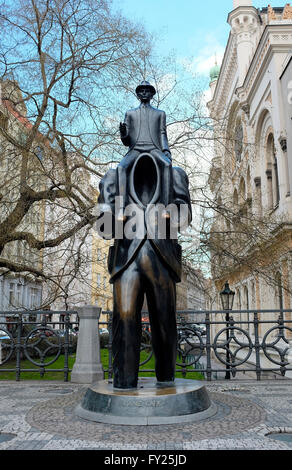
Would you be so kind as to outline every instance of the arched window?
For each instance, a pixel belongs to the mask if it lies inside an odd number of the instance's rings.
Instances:
[[[274,138],[273,134],[270,134],[267,139],[266,152],[266,156],[267,168],[266,172],[267,178],[268,200],[268,208],[271,210],[278,206],[280,199],[279,177],[278,170],[278,163],[275,148],[274,142]]]

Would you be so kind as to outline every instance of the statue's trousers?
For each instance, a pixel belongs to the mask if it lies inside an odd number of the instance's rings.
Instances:
[[[152,344],[155,357],[155,366],[157,381],[162,382],[174,381],[176,362],[177,334],[176,323],[176,286],[169,269],[162,261],[151,244],[150,240],[146,240],[138,252],[136,257],[128,267],[118,276],[113,285],[114,301],[113,324],[113,361],[114,387],[121,389],[131,389],[137,386],[140,357],[141,327],[141,312],[145,294],[147,299],[152,339]]]

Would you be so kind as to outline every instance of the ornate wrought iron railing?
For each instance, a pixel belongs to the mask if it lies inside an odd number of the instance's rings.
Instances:
[[[239,373],[248,373],[247,376],[259,380],[263,377],[267,378],[277,375],[284,377],[288,375],[292,378],[292,310],[261,310],[253,311],[249,310],[219,311],[195,311],[188,310],[177,312],[178,341],[177,372],[181,372],[184,378],[194,371],[203,374],[205,379],[209,381],[218,377],[228,379],[235,378]],[[150,363],[153,354],[151,344],[151,329],[149,321],[144,317],[141,350],[148,354],[141,359],[140,368]],[[106,312],[108,316],[109,340],[109,376],[112,376],[111,331],[111,312]],[[154,369],[144,367],[142,372],[154,372]]]
[[[0,375],[9,372],[14,372],[17,381],[20,380],[21,374],[30,372],[39,373],[42,378],[48,369],[52,372],[63,372],[65,381],[69,381],[69,374],[71,370],[69,367],[69,356],[72,351],[73,344],[77,342],[76,334],[74,330],[78,326],[77,312],[73,311],[49,311],[45,311],[5,312],[0,312]],[[56,368],[50,367],[56,363],[60,356],[62,357],[62,367]],[[53,317],[60,319],[52,322]],[[27,363],[32,365],[34,367],[28,367]]]
[[[267,378],[272,374],[292,378],[292,310],[261,310],[255,311],[245,310],[228,312],[224,311],[195,311],[188,310],[177,312],[178,340],[177,371],[187,378],[194,372],[198,372],[208,381],[218,378],[235,378],[240,373],[249,373],[248,376],[260,380],[263,376]],[[70,373],[69,360],[78,337],[74,331],[78,324],[78,316],[76,311],[47,311],[29,312],[0,312],[0,374],[7,372],[14,372],[17,381],[26,372],[33,372],[45,377],[46,371],[63,373],[64,380],[68,382]],[[151,327],[146,314],[142,314],[141,373],[154,373],[153,354],[151,343]],[[99,327],[108,329],[107,341],[102,341],[103,347],[108,348],[108,366],[104,367],[107,377],[112,378],[112,312],[103,312],[102,318],[107,318],[107,321],[100,321]],[[62,357],[62,364],[56,361]]]

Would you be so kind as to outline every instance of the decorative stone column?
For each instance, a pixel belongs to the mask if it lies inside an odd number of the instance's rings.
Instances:
[[[239,76],[238,79],[238,87],[242,86],[256,46],[258,38],[259,20],[257,9],[252,6],[252,0],[234,0],[234,9],[228,16],[228,22],[231,27],[231,32],[236,38],[238,69]]]
[[[101,362],[100,353],[99,331],[98,324],[101,312],[101,308],[94,306],[85,306],[77,309],[80,321],[77,347],[76,360],[71,375],[71,383],[91,384],[104,379],[104,374]]]

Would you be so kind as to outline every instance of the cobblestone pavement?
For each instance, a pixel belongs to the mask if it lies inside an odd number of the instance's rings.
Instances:
[[[292,380],[275,380],[259,382],[248,381],[214,382],[206,384],[212,401],[216,403],[218,410],[216,415],[206,420],[192,424],[151,426],[118,426],[89,422],[75,416],[74,410],[88,387],[69,383],[55,382],[0,382],[0,450],[154,450],[292,450],[292,443],[283,442],[267,436],[276,433],[292,433]]]

